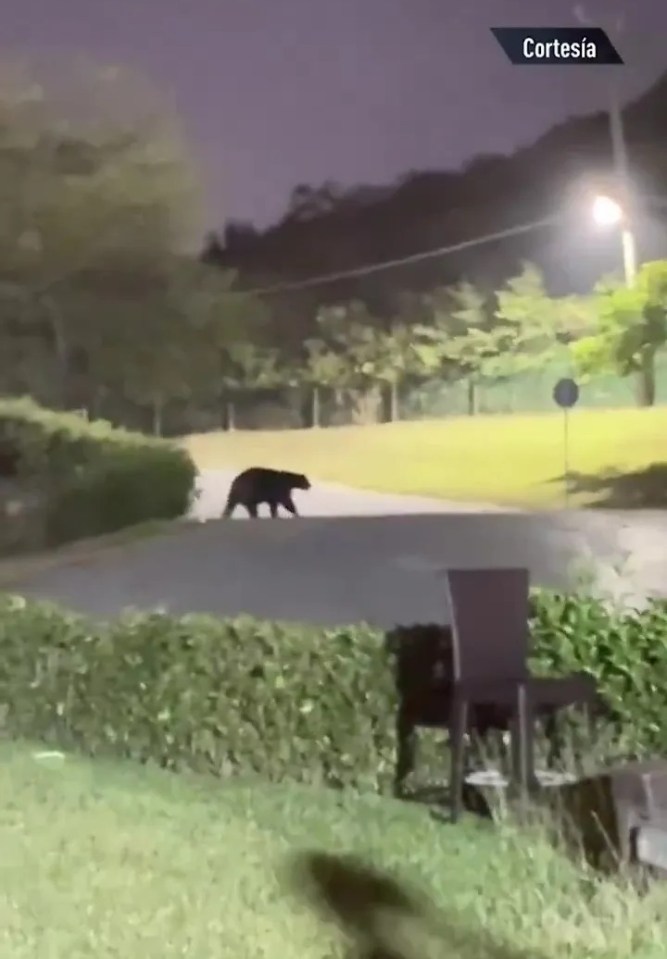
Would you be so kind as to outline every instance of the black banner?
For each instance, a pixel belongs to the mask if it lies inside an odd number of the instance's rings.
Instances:
[[[599,65],[624,64],[622,59],[604,30],[598,27],[528,28],[500,27],[490,29],[512,64],[557,65]]]

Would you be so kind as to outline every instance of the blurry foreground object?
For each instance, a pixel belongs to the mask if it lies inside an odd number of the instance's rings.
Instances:
[[[296,855],[289,864],[288,883],[300,898],[305,899],[319,917],[336,925],[348,941],[347,959],[445,959],[544,959],[533,952],[528,953],[493,941],[484,930],[469,928],[456,917],[449,918],[424,895],[351,855],[341,856],[319,851],[307,851]]]

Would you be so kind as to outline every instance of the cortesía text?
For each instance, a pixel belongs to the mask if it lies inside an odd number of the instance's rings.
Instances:
[[[499,27],[492,28],[492,32],[512,64],[557,65],[561,64],[578,65],[601,64],[599,65],[622,64],[623,60],[604,30],[592,27],[532,28]]]

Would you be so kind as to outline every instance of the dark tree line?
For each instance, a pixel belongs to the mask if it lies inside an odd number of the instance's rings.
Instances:
[[[614,231],[592,235],[587,220],[586,193],[613,183],[608,115],[601,113],[564,122],[546,133],[536,143],[509,156],[478,156],[457,172],[410,172],[390,186],[342,189],[329,181],[318,187],[296,186],[282,220],[262,232],[245,223],[230,223],[219,237],[209,237],[204,254],[207,260],[237,272],[239,286],[249,288],[300,280],[473,239],[539,220],[558,211],[571,210],[571,219],[558,229],[536,231],[499,242],[373,274],[270,298],[281,334],[300,339],[320,306],[360,300],[374,315],[391,316],[398,311],[402,296],[468,281],[488,293],[499,288],[528,260],[540,266],[550,290],[559,294],[588,291],[596,280],[620,266],[620,246]],[[667,196],[667,73],[654,86],[624,109],[624,126],[634,178],[645,193]],[[643,232],[641,253],[646,260],[666,255],[667,237],[660,224],[649,223]]]

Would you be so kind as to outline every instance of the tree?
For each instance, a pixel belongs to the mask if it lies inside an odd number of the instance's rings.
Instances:
[[[34,311],[28,311],[22,289],[15,284],[6,282],[0,284],[0,392],[4,394],[24,395],[31,394],[47,405],[52,398],[49,386],[54,383],[55,373],[52,354],[45,343],[43,333],[43,318]]]
[[[387,330],[375,329],[369,345],[370,356],[366,359],[366,370],[376,380],[387,385],[389,392],[389,420],[393,422],[400,418],[399,403],[401,388],[408,377],[423,379],[436,372],[440,368],[441,358],[438,337],[433,335],[433,331],[424,324],[409,325],[396,319]]]
[[[102,313],[114,312],[119,320],[139,298],[152,296],[163,281],[165,260],[186,243],[192,223],[192,211],[196,209],[194,179],[185,148],[170,118],[140,97],[124,71],[90,70],[63,90],[47,90],[29,75],[17,76],[0,103],[0,278],[15,285],[22,298],[24,322],[41,329],[45,345],[51,346],[57,379],[53,389],[59,403],[69,404],[69,387],[78,358],[95,339],[93,329]]]
[[[361,422],[376,419],[379,407],[377,384],[369,374],[367,364],[372,352],[373,328],[375,320],[361,301],[352,301],[348,303],[321,308],[315,319],[321,336],[315,339],[322,366],[324,356],[330,354],[333,358],[326,361],[329,365],[331,377],[336,371],[339,377],[335,385],[337,399],[344,397],[350,402],[354,421]]]
[[[234,427],[234,392],[249,385],[262,385],[267,376],[266,363],[259,363],[260,347],[252,345],[254,340],[261,340],[263,313],[261,305],[248,295],[230,290],[231,275],[186,258],[175,257],[165,263],[161,282],[139,300],[127,303],[120,314],[117,303],[90,303],[96,311],[96,322],[85,328],[88,335],[83,340],[86,363],[86,380],[94,408],[96,396],[126,397],[140,406],[149,406],[152,412],[154,432],[161,433],[164,407],[172,401],[209,408],[225,404],[225,420]]]
[[[267,389],[281,385],[283,380],[280,368],[278,351],[262,344],[256,344],[246,339],[239,339],[223,349],[221,356],[221,378],[225,407],[225,423],[228,430],[234,430],[236,426],[236,412],[235,398],[239,392],[250,389]]]
[[[311,409],[310,422],[312,427],[317,428],[321,426],[321,393],[322,389],[340,388],[345,380],[348,370],[347,363],[344,354],[331,348],[324,338],[308,338],[304,344],[305,354],[305,365],[301,371],[301,378],[311,386]]]
[[[6,335],[13,343],[11,389],[24,382],[52,405],[83,406],[97,414],[102,407],[121,410],[123,401],[151,409],[155,433],[162,431],[163,408],[172,400],[216,403],[235,386],[273,382],[276,362],[263,337],[268,310],[254,298],[233,288],[234,275],[191,255],[193,233],[198,234],[196,185],[188,155],[173,121],[154,98],[146,98],[125,71],[87,69],[66,86],[46,87],[20,72],[0,92],[0,346]],[[228,414],[233,425],[234,411],[230,400]]]
[[[185,256],[173,255],[165,259],[141,298],[128,300],[121,312],[117,301],[90,296],[70,304],[70,310],[79,309],[82,315],[77,321],[81,334],[79,342],[83,368],[82,387],[89,392],[79,402],[98,411],[101,399],[110,394],[127,398],[141,406],[150,406],[154,432],[161,433],[164,407],[172,400],[210,402],[219,399],[221,381],[219,357],[224,348],[245,336],[253,337],[257,317],[251,312],[252,302],[248,296],[230,290],[232,276]],[[85,313],[95,311],[95,323],[85,324]]]
[[[503,378],[525,371],[543,368],[553,357],[559,338],[566,337],[569,329],[578,321],[578,313],[570,323],[568,314],[572,297],[561,299],[550,297],[546,290],[542,273],[535,265],[525,262],[521,273],[508,281],[496,295],[497,305],[495,310],[497,355],[487,365],[487,375]]]
[[[558,347],[591,326],[592,308],[587,298],[573,296],[553,298],[547,294],[541,271],[527,262],[519,275],[511,279],[494,297],[489,296],[467,281],[450,288],[439,288],[427,300],[431,309],[433,326],[439,335],[443,370],[449,370],[466,380],[468,396],[468,411],[471,416],[475,412],[477,387],[485,380],[507,379],[525,371],[543,368],[553,356]]]
[[[467,281],[454,287],[438,289],[430,299],[433,312],[433,323],[440,354],[441,366],[455,369],[457,375],[465,378],[467,386],[469,415],[474,415],[476,408],[476,387],[485,374],[487,361],[497,354],[497,344],[491,326],[491,316],[488,298]]]
[[[340,187],[333,181],[327,181],[317,188],[306,184],[299,184],[292,191],[288,205],[287,218],[293,220],[308,220],[335,209],[341,198],[342,192]]]
[[[307,342],[310,358],[310,376],[318,379],[317,387],[334,386],[351,401],[353,416],[357,422],[377,420],[382,399],[381,388],[384,384],[389,390],[389,417],[393,420],[398,418],[398,397],[400,387],[407,375],[423,375],[437,368],[440,359],[430,332],[420,325],[410,326],[398,318],[385,328],[367,310],[363,303],[353,301],[347,304],[322,309],[318,314],[318,325],[323,335]]]
[[[638,374],[638,405],[643,406],[654,406],[656,393],[655,376],[655,361],[657,353],[667,342],[667,259],[643,264],[632,287],[616,279],[605,279],[596,288],[597,328],[594,334],[582,338],[571,346],[573,358],[579,372],[583,375],[594,375],[607,371],[612,371],[623,377]]]

